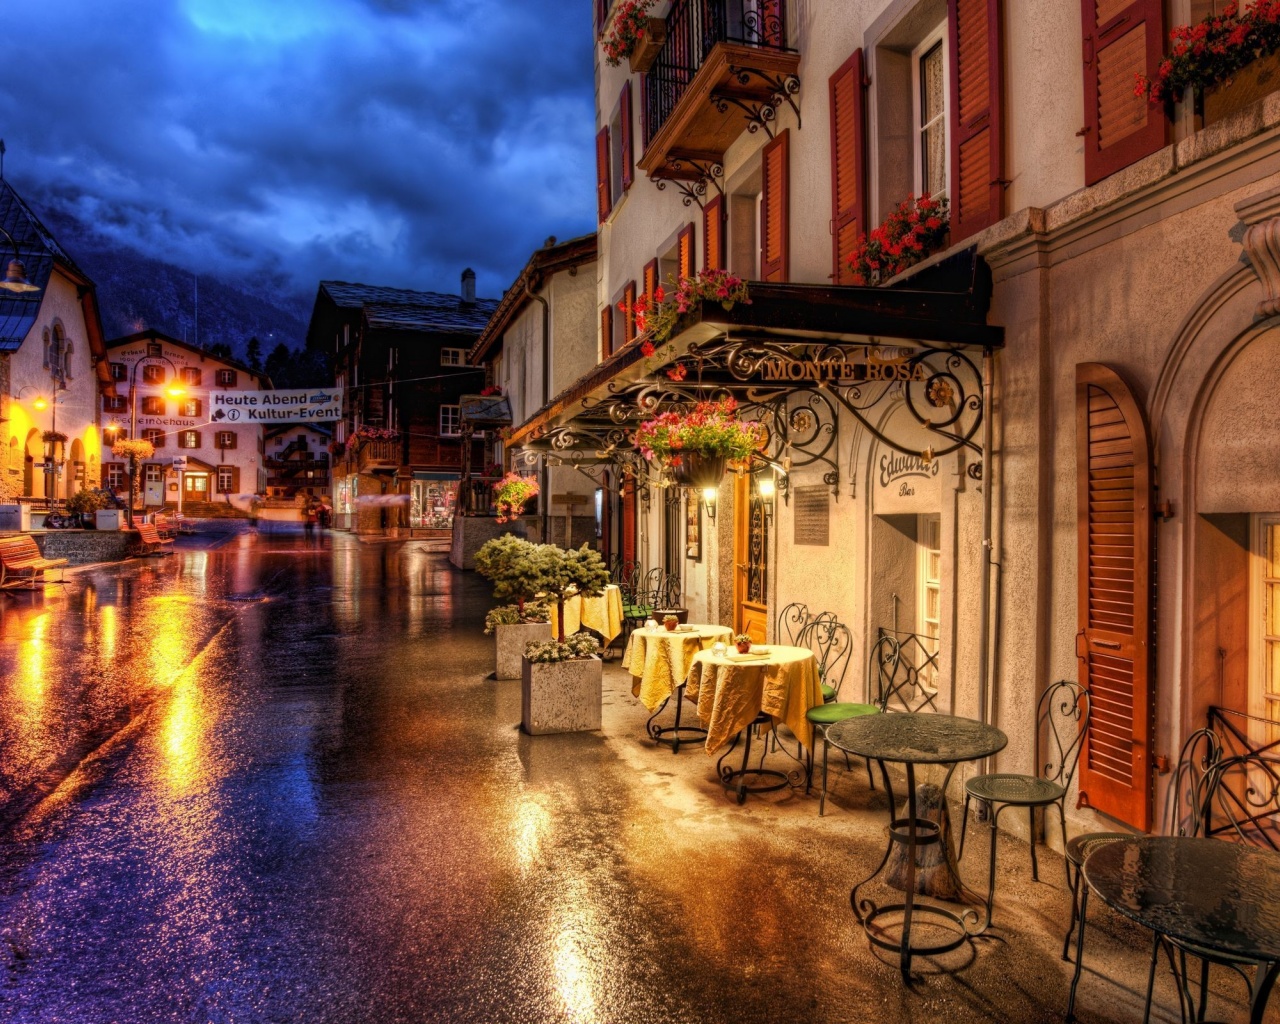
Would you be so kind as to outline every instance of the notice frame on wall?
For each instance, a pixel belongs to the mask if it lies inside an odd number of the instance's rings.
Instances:
[[[815,486],[799,486],[794,489],[794,500],[793,523],[795,545],[822,546],[830,546],[830,492],[826,485]]]
[[[685,554],[687,559],[696,562],[702,562],[702,502],[695,492],[690,491],[686,499],[686,521]]]

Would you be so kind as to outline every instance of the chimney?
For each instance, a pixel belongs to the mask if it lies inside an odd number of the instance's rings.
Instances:
[[[461,274],[462,303],[472,305],[476,303],[476,277],[475,273],[471,268],[467,268]]]

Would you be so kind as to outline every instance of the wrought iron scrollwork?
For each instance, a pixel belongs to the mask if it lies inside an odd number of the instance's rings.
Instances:
[[[700,208],[704,207],[709,187],[713,188],[718,195],[723,196],[722,180],[724,172],[722,164],[718,161],[701,159],[683,155],[669,158],[666,165],[669,176],[655,179],[656,188],[662,192],[671,183],[682,196],[682,204],[687,207],[696,203]]]
[[[801,126],[800,110],[796,100],[801,88],[801,81],[796,74],[778,75],[756,68],[741,66],[730,66],[729,71],[731,78],[744,88],[751,88],[754,79],[764,83],[770,92],[766,99],[753,99],[719,91],[712,94],[711,99],[717,111],[722,114],[727,113],[731,104],[742,110],[746,118],[748,133],[755,133],[763,129],[769,138],[773,138],[772,122],[776,121],[779,106],[785,103],[796,117],[797,127]]]

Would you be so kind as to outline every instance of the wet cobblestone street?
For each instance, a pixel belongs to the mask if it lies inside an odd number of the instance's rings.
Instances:
[[[1072,969],[1059,958],[1068,905],[1059,857],[1043,851],[1040,884],[1031,883],[1025,845],[1004,850],[995,928],[970,951],[919,963],[914,991],[902,987],[895,961],[874,956],[849,912],[848,889],[880,859],[886,810],[882,791],[868,792],[864,771],[833,768],[833,798],[825,819],[803,790],[732,803],[698,744],[673,754],[643,738],[644,714],[617,665],[606,666],[603,733],[531,739],[519,733],[520,683],[491,681],[492,640],[481,633],[488,587],[419,543],[362,543],[343,535],[305,539],[243,535],[209,551],[184,538],[175,556],[78,571],[65,587],[0,599],[0,1021],[32,1022],[632,1022],[1041,1021],[1061,1019]],[[1098,910],[1078,1002],[1081,1021],[1138,1020],[1149,949],[1147,935]],[[969,881],[985,877],[986,829],[973,830],[963,868]],[[1222,978],[1217,1010],[1241,1012],[1242,986]],[[1173,991],[1162,971],[1159,1019],[1172,1019]]]

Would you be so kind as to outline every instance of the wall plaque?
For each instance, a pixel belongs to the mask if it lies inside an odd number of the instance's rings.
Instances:
[[[814,486],[802,486],[794,488],[794,543],[798,545],[829,546],[830,498],[830,488],[824,484]]]

